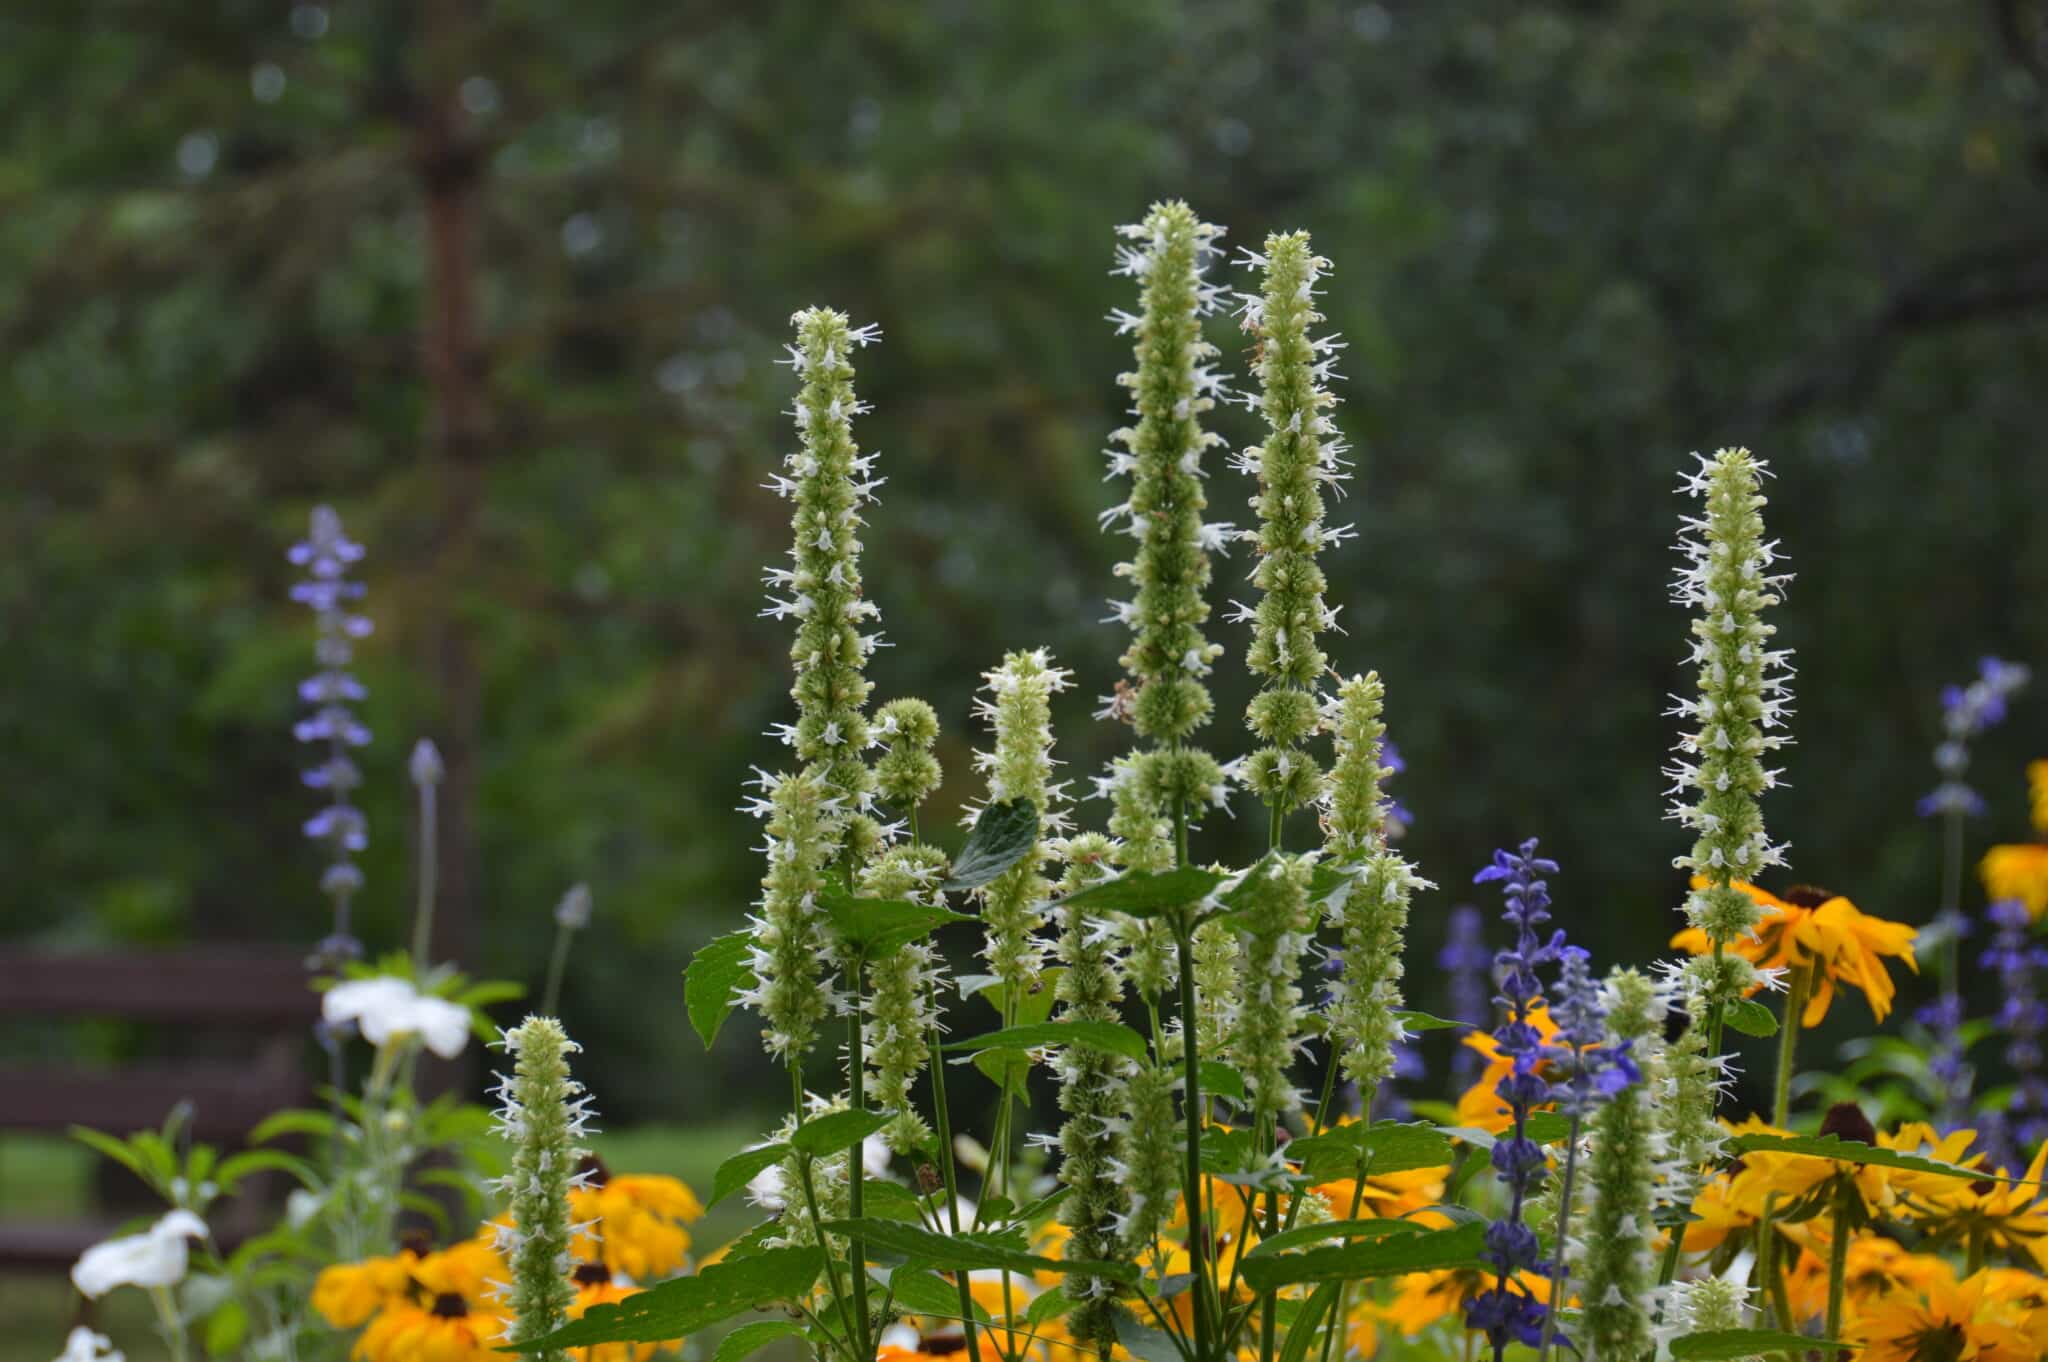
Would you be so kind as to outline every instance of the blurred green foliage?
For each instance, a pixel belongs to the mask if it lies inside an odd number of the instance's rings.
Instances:
[[[946,721],[944,809],[968,798],[969,692],[1005,648],[1047,643],[1084,681],[1063,709],[1066,760],[1084,777],[1125,738],[1086,715],[1116,676],[1099,446],[1120,421],[1109,228],[1176,194],[1244,242],[1303,226],[1337,266],[1326,309],[1344,336],[1358,540],[1331,557],[1337,665],[1385,675],[1415,856],[1449,903],[1492,846],[1537,833],[1564,864],[1560,917],[1612,958],[1646,958],[1675,923],[1677,828],[1660,820],[1684,623],[1665,596],[1686,451],[1746,442],[1774,463],[1772,522],[1798,575],[1781,624],[1799,659],[1797,746],[1769,815],[1799,870],[1884,915],[1923,921],[1934,900],[1936,838],[1909,806],[1930,783],[1936,690],[1986,651],[2047,663],[2048,126],[2039,0],[1929,7],[1870,0],[1551,0],[1506,4],[845,0],[767,5],[351,0],[88,4],[0,17],[0,609],[0,932],[45,943],[256,936],[311,941],[325,930],[288,733],[311,627],[286,601],[284,552],[315,500],[333,501],[368,548],[372,946],[399,944],[410,896],[404,751],[450,713],[434,660],[454,628],[478,658],[475,974],[537,976],[561,889],[588,879],[599,909],[571,967],[566,1006],[610,1115],[692,1114],[715,1092],[777,1085],[741,1026],[707,1063],[683,1024],[678,973],[693,946],[738,924],[758,875],[737,782],[783,754],[760,733],[787,710],[783,628],[756,618],[758,568],[784,551],[783,506],[759,486],[789,441],[780,343],[791,311],[823,301],[886,333],[862,358],[863,438],[891,477],[868,533],[868,582],[894,645],[874,665],[878,697],[924,694]],[[420,351],[434,305],[419,127],[436,94],[459,106],[474,147],[483,491],[467,548],[447,543],[448,479]],[[2048,751],[2044,706],[2031,697],[1977,762],[1996,829],[2021,829],[2020,763]],[[1214,748],[1232,753],[1246,684],[1224,663]],[[1411,966],[1420,1007],[1433,999],[1426,917]],[[1246,519],[1233,475],[1217,476],[1214,515]],[[1207,848],[1230,854],[1255,820],[1217,824]]]

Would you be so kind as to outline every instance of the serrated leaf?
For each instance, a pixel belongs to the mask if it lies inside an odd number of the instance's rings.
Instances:
[[[733,1193],[743,1189],[760,1171],[790,1155],[791,1149],[787,1143],[774,1142],[741,1151],[725,1160],[714,1173],[712,1196],[708,1205],[714,1205]]]
[[[1728,1007],[1724,1013],[1723,1020],[1727,1026],[1745,1035],[1758,1038],[1767,1038],[1776,1034],[1779,1028],[1778,1020],[1768,1007],[1753,999],[1740,999]]]
[[[1790,1353],[1798,1357],[1810,1349],[1857,1348],[1858,1344],[1769,1330],[1735,1329],[1694,1333],[1673,1339],[1670,1345],[1670,1355],[1674,1362],[1727,1362],[1766,1353]]]
[[[954,859],[950,876],[941,886],[944,891],[959,892],[986,886],[1023,859],[1038,841],[1039,813],[1029,799],[994,802],[982,808],[962,850]]]
[[[1392,1015],[1406,1031],[1413,1033],[1452,1029],[1472,1029],[1472,1023],[1438,1017],[1428,1013],[1412,1010],[1396,1010]]]
[[[808,1121],[789,1136],[788,1143],[791,1148],[818,1158],[827,1157],[850,1148],[886,1126],[893,1117],[891,1112],[849,1110],[832,1111]]]
[[[721,1339],[714,1354],[713,1362],[739,1362],[773,1341],[802,1333],[804,1326],[795,1320],[767,1320],[740,1325]]]
[[[923,1206],[916,1193],[898,1183],[870,1178],[864,1184],[864,1215],[922,1224]]]
[[[697,949],[684,973],[686,1007],[693,1027],[706,1047],[710,1048],[741,991],[754,987],[755,975],[747,960],[752,935],[744,930],[719,937]]]
[[[824,1253],[818,1246],[774,1248],[743,1259],[707,1264],[693,1275],[675,1278],[641,1290],[617,1303],[592,1306],[583,1317],[543,1337],[509,1345],[507,1350],[525,1353],[614,1342],[655,1343],[686,1336],[754,1307],[801,1298],[809,1291],[824,1267]]]
[[[1094,912],[1118,912],[1137,917],[1154,916],[1199,902],[1224,882],[1226,876],[1194,867],[1182,867],[1171,871],[1156,873],[1130,871],[1115,879],[1102,882],[1068,896],[1062,903]]]
[[[1122,1023],[1076,1019],[1020,1025],[945,1044],[943,1048],[949,1052],[974,1052],[997,1049],[1028,1050],[1054,1046],[1090,1048],[1143,1062],[1148,1052],[1144,1036]]]
[[[978,1052],[971,1058],[975,1068],[996,1085],[999,1091],[1005,1091],[1018,1102],[1029,1105],[1028,1077],[1033,1062],[1031,1055],[1025,1051],[1014,1049],[995,1049]]]
[[[1287,1157],[1300,1163],[1305,1174],[1314,1179],[1354,1175],[1362,1161],[1368,1174],[1374,1176],[1417,1169],[1449,1166],[1455,1154],[1448,1132],[1424,1123],[1401,1123],[1388,1121],[1367,1126],[1359,1123],[1335,1127],[1317,1136],[1291,1142],[1286,1148]]]
[[[1474,1265],[1485,1248],[1484,1226],[1475,1224],[1358,1241],[1257,1260],[1248,1255],[1242,1263],[1242,1279],[1253,1291],[1266,1291],[1297,1283],[1357,1280]]]
[[[1200,1060],[1198,1069],[1203,1097],[1219,1097],[1242,1105],[1247,1099],[1247,1090],[1243,1075],[1233,1067],[1216,1060]],[[1171,1072],[1177,1076],[1185,1075],[1185,1062],[1177,1062],[1171,1066]]]
[[[949,1271],[1005,1268],[1019,1272],[1081,1273],[1127,1282],[1136,1280],[1137,1270],[1132,1264],[1106,1261],[1056,1260],[1037,1256],[999,1240],[996,1236],[980,1233],[938,1234],[899,1222],[865,1219],[826,1221],[825,1228],[832,1233],[862,1237],[868,1246],[900,1254],[911,1262]]]
[[[1738,1154],[1772,1152],[1818,1157],[1851,1164],[1880,1166],[1976,1181],[2019,1182],[1981,1169],[1968,1168],[1834,1136],[1786,1136],[1759,1133],[1739,1135],[1729,1141],[1729,1148]]]
[[[842,893],[825,893],[818,899],[841,939],[857,953],[879,956],[927,935],[945,925],[974,919],[940,906],[901,900],[864,898]]]
[[[960,1315],[960,1300],[958,1287],[929,1269],[901,1267],[890,1273],[889,1285],[897,1304],[916,1314],[947,1319],[958,1319]],[[978,1324],[992,1321],[989,1312],[971,1299]]]

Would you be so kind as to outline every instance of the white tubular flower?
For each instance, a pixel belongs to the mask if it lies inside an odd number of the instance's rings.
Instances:
[[[989,802],[1027,800],[1038,810],[1042,835],[1028,854],[981,891],[986,937],[983,954],[994,974],[1017,998],[1037,989],[1046,947],[1038,938],[1051,888],[1043,872],[1048,856],[1045,838],[1064,829],[1063,784],[1052,781],[1050,696],[1068,688],[1071,672],[1051,666],[1046,650],[1008,654],[1000,668],[985,674],[987,696],[977,702],[976,713],[993,728],[993,750],[976,754],[975,763],[987,776]]]
[[[1072,1231],[1071,1256],[1089,1260],[1108,1260],[1116,1255],[1124,1191],[1114,1170],[1134,1063],[1112,1053],[1086,1047],[1068,1047],[1058,1057],[1059,1105],[1066,1118],[1059,1131],[1059,1181],[1071,1190],[1060,1209],[1060,1220]],[[1060,1019],[1119,1021],[1123,990],[1110,941],[1076,907],[1065,907],[1056,954],[1064,967],[1056,991]],[[1113,1338],[1110,1306],[1113,1284],[1102,1278],[1069,1277],[1068,1292],[1079,1304],[1069,1318],[1069,1330],[1081,1341],[1100,1343]],[[1111,843],[1099,833],[1068,838],[1060,849],[1067,868],[1058,889],[1062,899],[1108,875]]]
[[[71,1329],[63,1352],[54,1362],[125,1362],[125,1354],[113,1347],[111,1339],[85,1326],[78,1326]]]
[[[1315,287],[1330,263],[1312,252],[1307,232],[1268,236],[1263,255],[1250,257],[1264,272],[1261,295],[1240,295],[1245,328],[1258,338],[1254,364],[1261,388],[1256,402],[1269,428],[1264,443],[1242,454],[1238,465],[1257,476],[1260,493],[1250,502],[1258,513],[1259,527],[1243,534],[1260,555],[1250,578],[1262,594],[1251,614],[1255,633],[1245,663],[1264,686],[1247,711],[1248,728],[1265,746],[1245,760],[1245,784],[1282,813],[1304,805],[1318,792],[1320,771],[1303,746],[1319,724],[1313,690],[1329,665],[1317,639],[1329,621],[1325,577],[1316,556],[1327,541],[1322,486],[1341,478],[1340,443],[1327,412],[1338,400],[1321,384],[1339,342],[1333,337],[1311,337],[1310,330],[1325,319],[1314,307]]]
[[[882,1133],[890,1149],[906,1155],[930,1143],[931,1129],[913,1107],[912,1086],[931,1060],[929,1035],[939,1018],[938,995],[946,975],[943,962],[931,941],[919,939],[868,960],[867,1039],[866,1060],[871,1070],[869,1092],[874,1108],[897,1113]],[[918,844],[889,848],[861,874],[860,891],[865,897],[939,902],[938,886],[946,868],[946,856],[936,848]]]
[[[71,1270],[71,1280],[78,1291],[88,1299],[98,1299],[119,1286],[130,1285],[152,1290],[175,1286],[185,1278],[189,1264],[188,1240],[208,1238],[208,1228],[198,1216],[188,1210],[174,1210],[161,1217],[146,1231],[105,1241],[86,1249]]]
[[[568,1056],[579,1049],[553,1018],[531,1016],[504,1036],[504,1049],[515,1059],[515,1072],[509,1079],[500,1074],[498,1127],[512,1145],[509,1170],[502,1180],[511,1222],[511,1306],[516,1317],[507,1341],[518,1343],[541,1338],[562,1327],[577,1293],[569,1278],[571,1233],[569,1191],[579,1183],[578,1165],[588,1152],[578,1144],[592,1113],[584,1087],[569,1076]],[[566,1362],[568,1354],[558,1348],[530,1354],[538,1362]]]
[[[1155,205],[1143,223],[1122,228],[1118,270],[1140,282],[1141,314],[1130,322],[1137,368],[1118,380],[1133,396],[1136,423],[1111,436],[1124,450],[1112,456],[1112,472],[1131,475],[1130,498],[1104,518],[1121,519],[1137,540],[1135,557],[1115,570],[1134,584],[1136,596],[1125,611],[1135,633],[1122,664],[1138,684],[1126,713],[1139,735],[1170,743],[1184,740],[1208,720],[1214,701],[1199,678],[1222,652],[1201,633],[1210,608],[1205,596],[1211,571],[1203,524],[1202,453],[1221,439],[1201,428],[1201,417],[1213,408],[1220,385],[1208,364],[1219,352],[1202,337],[1202,319],[1215,309],[1219,291],[1203,280],[1223,230],[1199,220],[1184,202]]]
[[[1765,756],[1791,741],[1782,730],[1789,711],[1789,651],[1768,646],[1776,630],[1763,619],[1790,575],[1770,573],[1778,554],[1764,538],[1762,481],[1767,467],[1743,448],[1720,449],[1686,479],[1683,490],[1704,500],[1704,516],[1685,519],[1679,549],[1686,561],[1674,581],[1674,600],[1693,609],[1691,662],[1698,670],[1698,699],[1678,701],[1672,713],[1691,726],[1678,741],[1671,793],[1680,797],[1670,814],[1696,834],[1693,850],[1675,861],[1708,882],[1684,907],[1690,922],[1719,944],[1752,931],[1762,910],[1732,883],[1783,862],[1784,846],[1772,843],[1764,828],[1759,801],[1778,774],[1764,765]]]
[[[852,350],[877,338],[872,328],[853,329],[844,313],[813,307],[791,318],[798,335],[792,362],[802,383],[794,413],[801,448],[784,459],[789,473],[771,485],[792,501],[793,567],[771,577],[793,595],[788,601],[771,598],[770,614],[797,619],[791,654],[797,676],[792,692],[801,716],[790,738],[800,760],[824,767],[826,781],[844,800],[846,814],[866,813],[873,800],[874,780],[865,759],[870,733],[864,707],[872,686],[863,670],[871,646],[860,627],[879,613],[862,595],[858,509],[874,483],[865,480],[874,456],[862,456],[852,434],[851,417],[868,409],[854,396]]]
[[[1330,900],[1328,915],[1342,935],[1342,969],[1332,990],[1331,1033],[1345,1076],[1369,1094],[1394,1072],[1396,1049],[1405,1036],[1396,1014],[1402,1007],[1403,954],[1412,893],[1435,885],[1415,874],[1409,863],[1394,851],[1383,850],[1368,857],[1351,885]]]
[[[322,995],[322,1018],[331,1025],[353,1022],[366,1040],[379,1048],[413,1037],[439,1057],[452,1060],[465,1049],[471,1030],[471,1011],[466,1007],[443,998],[420,993],[410,980],[394,976],[383,975],[337,983]]]
[[[836,1003],[826,976],[831,960],[826,921],[815,896],[824,888],[824,872],[833,855],[832,827],[840,803],[827,786],[821,766],[793,775],[761,776],[764,795],[754,810],[767,815],[765,848],[768,864],[748,961],[756,983],[737,995],[740,1002],[756,1011],[765,1023],[764,1042],[770,1054],[793,1064],[814,1045],[819,1027]]]
[[[1314,858],[1276,856],[1253,867],[1246,875],[1262,877],[1246,908],[1241,993],[1231,1037],[1231,1056],[1244,1076],[1252,1118],[1274,1118],[1300,1107],[1300,1094],[1288,1077],[1300,1041],[1305,1014],[1300,985],[1303,958],[1313,935],[1308,893]]]

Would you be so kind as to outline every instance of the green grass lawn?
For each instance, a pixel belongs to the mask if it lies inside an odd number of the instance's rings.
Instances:
[[[74,1217],[90,1204],[93,1153],[61,1139],[25,1136],[0,1136],[0,1219],[48,1220]],[[669,1174],[682,1179],[708,1200],[712,1175],[719,1163],[746,1142],[757,1139],[771,1120],[761,1119],[694,1126],[648,1126],[592,1136],[591,1145],[613,1171]],[[0,1362],[52,1362],[75,1318],[78,1301],[66,1277],[0,1274]],[[98,1325],[133,1362],[162,1362],[168,1355],[155,1333],[147,1300],[140,1291],[124,1288],[99,1303]],[[699,1253],[720,1246],[753,1222],[753,1212],[738,1197],[713,1209],[693,1230]]]

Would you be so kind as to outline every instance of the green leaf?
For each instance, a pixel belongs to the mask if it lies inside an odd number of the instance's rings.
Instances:
[[[1724,1014],[1724,1021],[1727,1026],[1745,1035],[1758,1038],[1767,1038],[1776,1034],[1779,1028],[1777,1019],[1767,1006],[1753,999],[1741,999],[1727,1008]]]
[[[260,1170],[284,1171],[308,1188],[316,1188],[320,1181],[318,1173],[308,1162],[279,1150],[260,1149],[242,1152],[221,1161],[215,1178],[224,1190],[231,1192],[240,1179]]]
[[[1674,1362],[1725,1362],[1767,1353],[1790,1353],[1800,1356],[1810,1349],[1856,1348],[1858,1344],[1769,1330],[1733,1329],[1695,1333],[1673,1339],[1670,1345],[1670,1355]]]
[[[1062,1287],[1056,1286],[1044,1291],[1030,1302],[1026,1312],[1027,1325],[1036,1326],[1067,1313],[1073,1308],[1074,1304]]]
[[[1260,1256],[1270,1256],[1311,1243],[1334,1238],[1379,1238],[1394,1234],[1425,1232],[1424,1228],[1412,1221],[1396,1219],[1360,1219],[1335,1221],[1296,1227],[1260,1241],[1246,1256],[1247,1261]]]
[[[1340,1282],[1323,1282],[1308,1299],[1301,1313],[1289,1324],[1286,1342],[1280,1356],[1280,1362],[1302,1362],[1324,1315],[1329,1311],[1341,1288]]]
[[[898,1183],[870,1178],[864,1182],[864,1214],[875,1217],[922,1224],[923,1208],[919,1198],[914,1192]]]
[[[801,1333],[804,1327],[800,1322],[788,1320],[767,1320],[740,1325],[721,1339],[715,1352],[713,1362],[738,1362],[772,1342]]]
[[[755,985],[756,979],[747,959],[751,942],[751,932],[743,930],[717,938],[698,949],[685,971],[686,1006],[692,1024],[707,1049],[711,1047],[724,1021],[735,1004],[738,993]]]
[[[1242,1265],[1242,1279],[1253,1291],[1266,1291],[1296,1283],[1356,1280],[1467,1266],[1476,1262],[1485,1246],[1483,1225],[1476,1224],[1382,1237],[1265,1258],[1246,1257]]]
[[[1020,1025],[945,1044],[943,1048],[949,1052],[974,1052],[997,1049],[1029,1050],[1053,1046],[1081,1047],[1104,1051],[1142,1062],[1147,1054],[1147,1043],[1142,1035],[1132,1028],[1120,1023],[1077,1019]]]
[[[1241,1104],[1247,1100],[1247,1091],[1243,1075],[1233,1067],[1216,1060],[1200,1060],[1198,1068],[1203,1096],[1226,1099]],[[1175,1076],[1185,1076],[1185,1062],[1177,1062],[1170,1067]]]
[[[1097,912],[1119,912],[1138,917],[1154,916],[1201,901],[1226,879],[1223,875],[1193,867],[1183,867],[1172,871],[1157,873],[1130,871],[1115,879],[1102,882],[1068,896],[1063,903]]]
[[[284,1135],[301,1134],[322,1138],[331,1136],[335,1124],[330,1113],[307,1109],[284,1109],[276,1112],[263,1120],[248,1134],[247,1141],[251,1144],[263,1144]]]
[[[838,1153],[862,1142],[870,1135],[884,1127],[894,1117],[891,1112],[849,1110],[832,1111],[809,1121],[790,1135],[788,1142],[791,1148],[820,1158]]]
[[[775,1142],[744,1150],[726,1159],[714,1173],[711,1201],[707,1205],[714,1205],[733,1193],[743,1189],[759,1172],[789,1155],[791,1148],[787,1143]]]
[[[817,1246],[776,1248],[743,1259],[706,1265],[693,1275],[671,1279],[638,1292],[617,1303],[593,1306],[583,1317],[544,1337],[506,1346],[508,1350],[527,1353],[613,1342],[657,1342],[684,1337],[752,1308],[805,1296],[824,1267],[824,1252]]]
[[[950,1271],[1005,1268],[1019,1272],[1084,1273],[1124,1282],[1136,1281],[1137,1269],[1129,1263],[1102,1261],[1056,1260],[1037,1256],[999,1241],[995,1236],[977,1233],[939,1234],[897,1222],[864,1218],[825,1222],[825,1228],[832,1233],[862,1237],[869,1247],[901,1254],[908,1260]]]
[[[1021,799],[991,803],[982,809],[964,846],[953,862],[951,875],[940,887],[946,891],[956,892],[977,889],[991,882],[1024,858],[1038,841],[1039,813],[1031,801]]]
[[[1029,1104],[1028,1076],[1033,1062],[1030,1053],[1017,1049],[984,1050],[973,1056],[973,1065],[988,1079],[1020,1103]]]
[[[1335,1127],[1317,1136],[1291,1142],[1286,1148],[1287,1158],[1301,1163],[1304,1173],[1313,1179],[1355,1174],[1362,1162],[1370,1176],[1450,1165],[1455,1152],[1447,1132],[1423,1123],[1400,1123],[1388,1121],[1366,1125],[1359,1123]]]
[[[909,901],[863,898],[841,893],[825,893],[819,899],[839,936],[859,954],[880,955],[926,936],[941,926],[974,919],[939,906]]]
[[[1171,1335],[1142,1322],[1126,1309],[1118,1307],[1113,1316],[1114,1328],[1118,1342],[1139,1362],[1184,1362],[1189,1355],[1179,1342]]]
[[[145,1181],[155,1185],[145,1168],[143,1159],[129,1143],[88,1127],[72,1126],[68,1132],[71,1138],[123,1166]]]
[[[1414,1010],[1397,1010],[1392,1014],[1406,1032],[1415,1033],[1453,1029],[1472,1029],[1471,1023],[1438,1017],[1425,1012]]]
[[[230,1298],[218,1308],[206,1319],[203,1331],[204,1346],[208,1354],[216,1356],[229,1356],[239,1349],[248,1333],[249,1320],[245,1306]]]
[[[957,1286],[928,1269],[899,1267],[890,1274],[889,1286],[898,1304],[915,1314],[948,1319],[960,1319],[960,1299]],[[988,1323],[991,1318],[988,1312],[978,1304],[974,1304],[976,1322]]]
[[[1853,1164],[1881,1166],[1977,1181],[1982,1180],[2018,1182],[1980,1169],[1973,1169],[1844,1139],[1837,1136],[1787,1136],[1759,1133],[1735,1136],[1728,1144],[1737,1155],[1755,1152],[1778,1152],[1822,1158]]]

